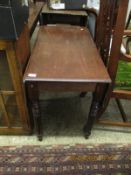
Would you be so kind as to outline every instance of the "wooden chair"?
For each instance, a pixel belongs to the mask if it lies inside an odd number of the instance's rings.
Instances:
[[[107,56],[106,61],[109,64],[107,65],[109,74],[112,80],[112,83],[109,89],[108,90],[107,95],[105,99],[103,107],[103,111],[101,111],[101,115],[104,112],[111,98],[115,98],[116,100],[121,113],[122,114],[123,122],[119,122],[105,121],[101,119],[100,118],[99,123],[104,124],[122,126],[131,126],[131,123],[127,121],[127,118],[125,114],[124,110],[120,101],[120,99],[131,99],[131,92],[130,90],[122,89],[116,89],[116,79],[119,62],[121,60],[125,62],[131,62],[131,55],[124,53],[121,52],[121,45],[123,40],[123,36],[125,36],[125,35],[129,37],[131,36],[131,30],[125,30],[125,21],[127,10],[128,4],[128,0],[122,1],[123,0],[119,1],[119,5],[116,22],[115,23],[114,31],[112,32],[112,36],[113,40],[112,41],[112,45],[110,54],[109,59]]]
[[[131,19],[131,11],[130,9],[129,15],[126,26],[126,29],[128,29]]]
[[[101,0],[100,12],[99,16],[97,18],[96,39],[95,39],[97,47],[99,50],[102,58],[104,62],[107,67],[109,74],[112,80],[112,83],[109,89],[104,88],[107,93],[106,97],[103,101],[103,108],[100,112],[99,110],[98,121],[101,124],[103,124],[121,126],[131,126],[131,124],[127,119],[126,115],[121,103],[120,99],[126,99],[130,100],[131,98],[131,91],[129,90],[120,89],[116,89],[116,78],[118,69],[119,61],[123,60],[125,62],[131,62],[131,55],[129,55],[129,43],[131,40],[131,30],[128,29],[129,23],[130,23],[131,13],[130,13],[128,21],[127,20],[126,31],[125,28],[125,21],[127,10],[128,4],[128,0],[122,2],[122,0],[120,1],[115,0],[115,1],[110,2],[110,6],[107,5],[108,2],[103,0],[102,2]],[[106,121],[101,118],[102,115],[106,109],[111,98],[115,98],[119,108],[123,121],[124,122],[115,122],[107,120]],[[126,53],[122,53],[121,51],[121,47],[123,39],[126,35],[127,39],[126,46]],[[111,50],[110,52],[110,49],[111,38],[113,38]],[[85,96],[86,93],[82,93],[81,96]],[[107,13],[104,11],[107,10]]]
[[[89,14],[90,12],[93,13],[96,17],[96,22],[94,32],[94,40],[99,51],[102,59],[105,64],[106,65],[107,65],[109,52],[110,45],[110,41],[112,33],[112,29],[114,25],[114,21],[115,21],[118,9],[118,4],[116,0],[114,1],[112,0],[108,1],[104,0],[100,0],[100,9],[96,11],[94,8],[88,10]],[[80,95],[80,97],[85,97],[85,96],[87,92],[82,92]],[[89,25],[89,31],[91,27]],[[92,31],[91,33],[93,33]]]
[[[131,33],[130,35],[131,31],[131,25],[130,27],[131,18],[131,11],[130,9],[129,15],[126,26],[125,35],[127,36],[127,40],[126,45],[127,54],[130,54],[131,52],[130,47],[129,49],[130,45],[129,45],[131,41]]]

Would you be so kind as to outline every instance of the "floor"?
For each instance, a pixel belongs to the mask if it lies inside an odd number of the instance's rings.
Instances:
[[[43,141],[41,142],[38,141],[36,135],[34,134],[30,136],[0,136],[0,142],[1,146],[4,145],[41,145],[64,144],[88,144],[111,143],[118,143],[118,144],[122,143],[126,144],[127,143],[131,143],[131,128],[123,127],[103,126],[99,124],[95,124],[93,129],[92,134],[87,141],[83,136],[82,129],[88,115],[91,99],[91,93],[88,93],[85,98],[80,98],[78,93],[48,93],[46,92],[40,96],[41,102],[41,108],[43,116],[43,126],[44,130],[43,137]],[[112,118],[114,120],[121,120],[120,114],[117,106],[115,100],[111,100],[110,104],[103,117],[108,119]],[[131,105],[131,101],[123,101],[124,106],[128,117],[131,119],[131,111],[130,109]]]

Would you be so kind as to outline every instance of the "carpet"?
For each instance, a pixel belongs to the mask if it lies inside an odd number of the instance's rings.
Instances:
[[[87,175],[104,174],[108,175],[109,174],[122,173],[126,174],[131,172],[131,145],[120,145],[110,144],[90,145],[76,144],[78,145],[64,145],[42,146],[34,146],[0,147],[0,175]]]

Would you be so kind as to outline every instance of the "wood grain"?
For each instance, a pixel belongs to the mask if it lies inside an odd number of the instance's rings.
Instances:
[[[110,82],[110,79],[94,43],[90,35],[89,31],[85,28],[78,27],[72,26],[66,26],[59,25],[55,26],[50,26],[40,27],[36,44],[28,64],[24,77],[24,81],[28,80],[37,81],[47,81],[80,82]],[[30,73],[37,77],[29,77]]]

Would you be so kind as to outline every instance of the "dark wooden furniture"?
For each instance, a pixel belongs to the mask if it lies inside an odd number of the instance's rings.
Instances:
[[[42,130],[40,109],[39,102],[39,92],[44,91],[42,90],[53,91],[93,91],[94,93],[90,112],[87,123],[84,128],[85,135],[87,138],[90,134],[93,123],[100,109],[100,105],[104,97],[104,91],[100,91],[101,87],[106,84],[108,86],[110,79],[93,41],[88,30],[85,28],[73,26],[65,26],[58,25],[54,26],[45,26],[40,28],[36,44],[33,51],[25,72],[23,80],[25,84],[26,92],[28,103],[29,108],[33,114],[39,140],[42,140]]]
[[[128,20],[127,21],[126,28],[127,30],[129,26],[131,21],[131,11],[130,9]]]
[[[123,35],[127,35],[125,36],[131,35],[130,31],[129,30],[125,30],[125,22],[127,11],[128,4],[128,0],[121,1],[123,0],[118,1],[116,0],[118,7],[116,18],[113,20],[115,21],[114,24],[115,24],[113,29],[112,36],[113,40],[112,41],[112,45],[110,55],[105,57],[105,62],[109,64],[107,64],[109,74],[112,80],[112,82],[110,88],[108,89],[106,97],[104,102],[103,109],[101,112],[101,114],[104,112],[111,98],[116,98],[121,113],[123,118],[123,122],[115,122],[108,120],[107,121],[100,119],[99,123],[104,124],[110,125],[125,126],[131,126],[131,123],[127,121],[124,110],[123,109],[119,100],[120,99],[131,99],[131,91],[123,90],[116,90],[115,87],[115,83],[117,72],[118,65],[120,60],[127,61],[125,62],[129,62],[131,61],[131,57],[129,54],[125,54],[121,52],[121,46],[123,39]],[[109,42],[110,44],[110,39]]]
[[[30,54],[30,39],[29,35],[31,35],[38,20],[39,15],[43,5],[43,3],[30,4],[29,21],[28,25],[23,21],[27,21],[27,9],[24,9],[22,5],[20,10],[20,1],[15,5],[13,0],[11,3],[11,7],[15,9],[14,11],[15,15],[14,17],[16,29],[13,25],[13,20],[10,16],[6,15],[7,19],[6,18],[2,21],[1,17],[1,26],[4,22],[5,25],[5,20],[10,22],[9,29],[6,24],[5,32],[9,31],[8,32],[5,37],[1,32],[0,49],[0,134],[30,134],[30,125],[27,108],[25,99],[24,95],[24,91],[22,81],[22,76],[29,58]],[[19,7],[19,12],[18,10]],[[26,15],[26,20],[25,18]]]
[[[18,11],[16,7],[14,7],[17,12],[16,14],[15,12],[15,20],[16,28],[13,28],[15,27],[11,25],[13,23],[11,18],[6,15],[10,21],[9,31],[8,32],[6,36],[1,33],[0,40],[0,134],[28,134],[31,132],[30,125],[27,108],[25,99],[22,79],[23,73],[27,64],[28,60],[30,56],[30,38],[39,18],[39,16],[43,6],[43,3],[36,3],[35,5],[31,4],[30,3],[29,16],[29,21],[27,26],[23,20],[24,8],[22,12]],[[13,5],[18,7],[21,3],[18,1],[19,4],[13,4]],[[6,18],[2,22],[6,23],[5,22]],[[8,29],[5,30],[6,33]],[[17,33],[14,35],[15,31]],[[22,18],[21,20],[21,16],[22,14]],[[13,0],[12,3],[14,2]],[[5,27],[8,28],[7,26]]]
[[[29,14],[28,4],[24,2],[26,1],[21,2],[21,0],[1,0],[0,3],[0,39],[13,39],[11,40],[18,38],[22,31],[23,27],[23,26],[28,19],[28,12]]]
[[[44,2],[37,2],[33,3],[29,1],[29,13],[28,26],[30,33],[30,37],[31,37],[35,29],[38,22],[39,21],[40,21],[41,12],[44,5]]]
[[[98,50],[105,65],[107,66],[108,62],[108,59],[110,47],[110,42],[112,34],[112,30],[114,26],[115,18],[116,20],[117,6],[117,0],[116,1],[112,0],[107,1],[105,0],[100,0],[100,6],[99,11],[97,8],[97,10],[93,8],[89,9],[86,9],[89,16],[89,19],[90,17],[90,12],[92,17],[92,14],[96,19],[95,25],[94,26],[90,26],[90,24],[91,22],[89,22],[89,26],[88,27],[92,36],[93,37]],[[84,97],[86,94],[86,92],[82,92],[80,95],[80,97]],[[103,85],[102,91],[106,91],[107,87],[106,86],[104,87]],[[93,19],[91,17],[91,19],[88,20],[90,21]],[[102,103],[101,105],[103,105]]]
[[[68,24],[82,26],[87,26],[87,15],[86,11],[70,10],[55,10],[49,9],[49,8],[46,3],[44,7],[43,7],[41,19],[41,24],[45,25],[48,24]]]
[[[104,124],[114,125],[121,126],[131,126],[131,124],[127,119],[125,112],[120,101],[120,99],[131,99],[131,92],[126,90],[121,90],[115,89],[116,83],[116,76],[117,74],[119,61],[122,60],[126,62],[130,62],[130,57],[131,59],[129,48],[129,43],[131,40],[131,33],[129,29],[127,29],[128,26],[130,21],[130,15],[129,13],[129,18],[127,22],[126,28],[126,30],[124,30],[125,26],[125,20],[127,11],[128,1],[124,2],[116,0],[112,1],[113,0],[107,1],[101,0],[100,3],[100,8],[99,12],[97,16],[97,21],[96,36],[95,40],[96,44],[104,63],[106,65],[112,80],[112,83],[105,99],[103,103],[103,109],[100,113],[99,117],[102,115],[108,105],[109,101],[112,97],[115,98],[117,103],[120,110],[123,121],[121,122],[114,122],[110,120],[111,119],[105,121],[105,120],[100,119],[99,123]],[[125,54],[121,53],[121,46],[123,38],[124,35],[124,38],[127,37],[126,48],[127,46],[127,53]],[[113,38],[113,44],[110,53],[110,46],[111,38]],[[84,93],[81,95],[83,96],[86,94]],[[119,51],[118,49],[119,46]]]
[[[127,54],[131,54],[131,50],[130,46],[131,40],[131,10],[130,10],[127,22],[126,26],[126,30],[124,31],[124,35],[125,34],[127,38],[126,47]]]
[[[51,1],[53,0],[48,0],[48,5],[50,9],[56,9],[54,10],[58,9],[61,10],[59,9],[70,10],[84,10],[86,8],[87,4],[87,0],[61,0],[63,1],[59,0],[57,0]]]
[[[39,2],[46,2],[48,0],[33,0],[34,3]]]
[[[24,25],[22,32],[17,40],[0,40],[0,134],[29,134],[30,132],[30,128],[28,114],[24,96],[24,92],[22,84],[22,72],[24,71],[26,63],[30,53],[29,40],[29,31],[27,25]]]

